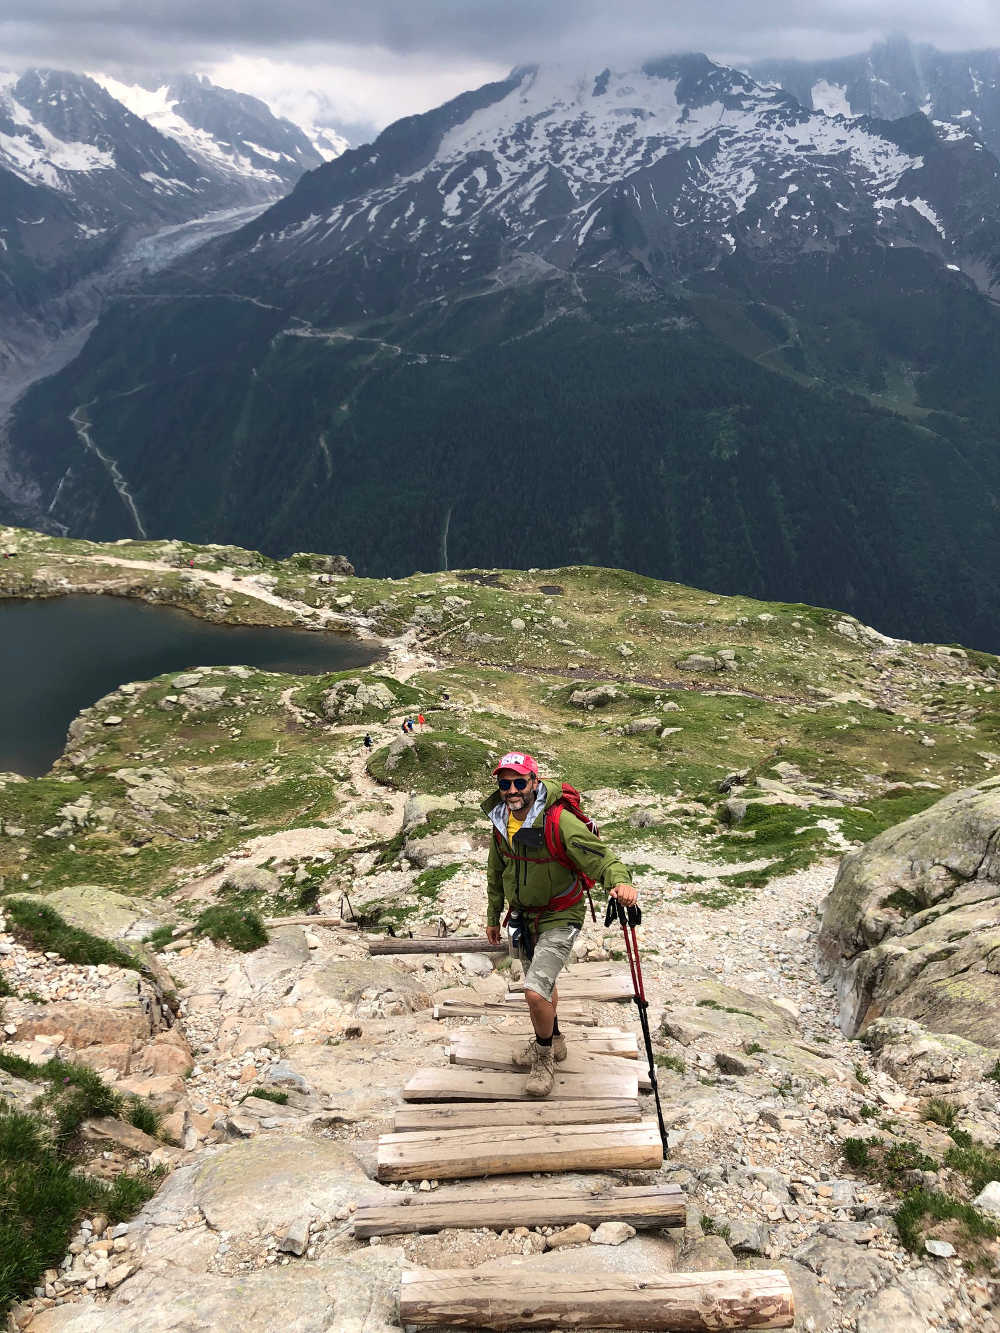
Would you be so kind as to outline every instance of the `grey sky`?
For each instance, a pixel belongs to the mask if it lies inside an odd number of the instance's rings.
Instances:
[[[4,0],[0,17],[0,65],[43,64],[117,72],[196,69],[275,101],[290,115],[307,106],[315,119],[342,119],[379,126],[400,115],[423,110],[520,62],[554,59],[605,63],[681,50],[703,50],[714,57],[739,63],[771,55],[810,57],[856,52],[893,30],[947,49],[1000,46],[999,0],[968,0],[946,7],[935,0],[743,0],[449,0]]]

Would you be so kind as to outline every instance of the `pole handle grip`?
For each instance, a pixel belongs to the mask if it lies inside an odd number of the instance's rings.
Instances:
[[[627,925],[635,927],[641,924],[642,918],[642,911],[637,903],[626,908],[619,902],[617,898],[611,897],[608,901],[605,917],[604,925],[606,929],[617,919],[623,928]]]

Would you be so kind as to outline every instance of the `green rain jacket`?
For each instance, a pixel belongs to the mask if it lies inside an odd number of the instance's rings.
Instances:
[[[494,792],[481,805],[489,816],[494,830],[487,866],[487,926],[500,925],[505,903],[516,912],[521,908],[543,908],[553,899],[566,892],[575,881],[573,871],[551,859],[544,845],[536,851],[518,846],[516,855],[531,858],[526,861],[512,859],[514,850],[507,838],[507,811],[499,792]],[[630,873],[607,846],[573,815],[564,809],[560,817],[560,834],[570,861],[607,891],[616,885],[630,883]],[[527,916],[539,933],[561,925],[582,926],[588,906],[585,894],[577,904],[559,911],[531,913]],[[551,794],[544,782],[540,782],[535,801],[524,822],[523,828],[542,827],[545,813],[561,795],[561,784],[553,783]]]

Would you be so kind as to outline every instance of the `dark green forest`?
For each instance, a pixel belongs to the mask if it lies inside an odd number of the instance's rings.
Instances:
[[[1000,649],[1000,468],[996,314],[965,282],[951,281],[924,255],[889,253],[873,268],[870,255],[823,256],[786,270],[733,268],[667,295],[598,276],[586,280],[582,303],[560,279],[475,295],[353,331],[358,337],[291,336],[308,328],[237,296],[123,301],[106,315],[78,361],[23,400],[13,439],[50,495],[65,477],[56,514],[73,514],[73,531],[100,539],[133,534],[134,528],[100,461],[83,451],[68,416],[84,403],[99,448],[119,462],[149,535],[244,543],[280,556],[298,548],[344,552],[363,574],[398,576],[443,567],[611,565],[714,590],[838,607],[896,635]]]

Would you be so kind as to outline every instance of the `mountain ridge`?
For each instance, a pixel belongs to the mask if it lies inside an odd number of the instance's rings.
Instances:
[[[535,564],[577,559],[772,596],[843,605],[900,633],[993,645],[1000,602],[997,509],[1000,475],[993,434],[1000,407],[989,367],[1000,331],[989,300],[1000,262],[1000,164],[974,136],[914,115],[895,122],[831,118],[700,55],[661,60],[630,72],[518,69],[509,77],[390,127],[373,143],[305,175],[289,196],[243,228],[189,255],[108,314],[73,367],[23,402],[13,426],[8,464],[31,479],[54,520],[90,536],[134,533],[106,469],[85,453],[71,419],[86,404],[93,439],[126,479],[146,529],[206,539],[212,532],[277,553],[300,545],[349,547],[370,574],[452,563],[486,567],[513,563],[518,541]],[[482,459],[501,459],[512,445],[531,460],[534,485],[521,497],[483,487]]]

